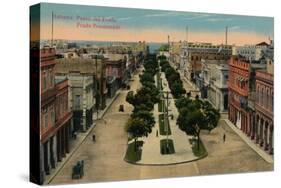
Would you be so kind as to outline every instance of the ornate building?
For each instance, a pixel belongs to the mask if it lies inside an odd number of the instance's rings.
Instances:
[[[201,73],[202,68],[202,64],[201,59],[208,60],[228,60],[232,53],[232,46],[228,45],[214,45],[210,43],[188,43],[187,51],[188,51],[187,57],[187,61],[188,61],[185,66],[185,69],[184,74],[186,78],[194,82],[195,82],[196,76]]]
[[[69,150],[70,122],[73,114],[69,111],[68,104],[68,80],[63,80],[59,83],[55,84],[54,70],[55,64],[55,52],[54,48],[44,48],[40,50],[40,68],[41,80],[40,78],[41,85],[40,92],[41,98],[40,129],[40,177],[44,182],[45,175],[49,175],[52,169],[56,167],[57,162],[61,160]]]
[[[54,48],[44,48],[40,50],[40,54],[41,60],[40,65],[41,89],[40,87],[41,102],[40,125],[40,145],[41,143],[40,152],[40,178],[44,181],[46,175],[50,174],[51,168],[55,168],[56,151],[55,150],[56,136],[55,131],[53,127],[55,127],[55,105],[56,91],[54,81],[54,76],[55,56],[55,52]]]
[[[230,60],[229,61],[229,79],[228,83],[229,89],[229,120],[236,126],[244,132],[248,132],[249,118],[249,112],[247,109],[248,102],[249,88],[250,66],[249,62],[246,60],[240,57],[236,56],[232,56]]]
[[[273,75],[267,72],[263,71],[257,71],[256,76],[256,101],[255,105],[256,111],[256,128],[254,132],[253,130],[252,136],[253,140],[254,138],[257,144],[258,144],[271,154],[273,154],[273,143],[274,145],[273,139],[274,135],[273,110],[273,104],[274,100],[273,96]]]
[[[232,56],[229,62],[229,79],[228,83],[229,89],[229,119],[236,127],[240,129],[266,151],[271,154],[273,154],[273,128],[274,130],[273,121],[273,75],[266,71],[266,65],[258,61],[258,62],[251,61],[242,56]]]
[[[227,60],[202,60],[202,71],[200,75],[196,78],[196,84],[198,88],[200,88],[201,93],[201,97],[204,98],[208,99],[213,106],[221,112],[227,112],[228,108],[228,87],[227,83],[228,77],[228,65]]]

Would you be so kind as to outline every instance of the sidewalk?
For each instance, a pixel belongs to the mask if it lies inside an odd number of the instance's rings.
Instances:
[[[273,156],[267,153],[261,148],[257,145],[246,135],[241,130],[236,127],[235,126],[232,122],[227,119],[221,119],[224,120],[227,125],[238,135],[239,135],[242,140],[250,147],[259,155],[266,161],[269,163],[274,163]]]
[[[51,169],[51,171],[50,175],[47,175],[45,180],[44,184],[49,184],[53,179],[59,172],[65,164],[76,151],[84,141],[86,138],[95,127],[96,126],[96,122],[94,122],[92,126],[85,132],[79,132],[76,139],[70,142],[71,147],[71,151],[63,158],[62,157],[62,161],[57,163],[57,165],[55,169]],[[106,108],[100,111],[98,120],[94,119],[96,121],[97,121],[104,116],[104,115],[111,106],[111,105],[119,95],[121,91],[120,92],[120,88],[116,93],[116,95],[112,98],[107,99],[106,102]],[[69,173],[71,173],[70,171]]]

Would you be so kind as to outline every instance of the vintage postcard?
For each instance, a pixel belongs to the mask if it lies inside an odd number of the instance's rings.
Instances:
[[[132,180],[236,173],[266,171],[272,171],[274,167],[274,124],[273,120],[274,88],[274,18],[265,17],[186,12],[59,4],[41,3],[30,7],[30,120],[30,180],[41,185],[54,184],[72,184],[94,182]]]

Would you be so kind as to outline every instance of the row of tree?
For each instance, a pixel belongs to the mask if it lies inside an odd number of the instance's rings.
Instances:
[[[127,123],[125,128],[126,132],[130,135],[130,137],[134,139],[135,151],[137,151],[137,140],[139,137],[148,136],[149,132],[150,134],[155,123],[154,117],[151,112],[154,108],[154,104],[159,103],[160,99],[159,91],[155,85],[155,81],[154,76],[158,70],[157,67],[156,55],[149,55],[144,62],[144,68],[145,68],[143,72],[140,76],[140,81],[142,86],[135,94],[133,91],[129,91],[126,97],[127,102],[134,106],[134,109]]]
[[[158,58],[160,61],[161,70],[165,73],[167,81],[168,81],[169,87],[174,98],[179,98],[186,93],[186,90],[183,88],[183,84],[181,79],[180,78],[180,74],[170,65],[165,56],[159,56]]]
[[[199,99],[199,96],[196,96],[195,100],[192,100],[189,95],[185,96],[186,91],[183,87],[182,81],[181,81],[179,73],[170,65],[165,56],[159,56],[160,64],[162,70],[165,74],[168,81],[171,92],[176,100],[175,104],[179,112],[179,115],[177,119],[177,124],[181,130],[185,132],[188,135],[192,135],[197,137],[197,146],[199,150],[200,134],[200,130],[208,130],[210,131],[216,127],[218,123],[220,116],[219,111],[212,106],[208,101],[203,101]]]

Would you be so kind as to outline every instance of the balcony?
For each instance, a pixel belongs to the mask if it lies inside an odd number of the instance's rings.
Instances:
[[[228,82],[228,87],[238,93],[239,95],[244,96],[248,96],[248,89],[243,89],[239,87],[231,82]]]
[[[54,100],[57,93],[57,91],[55,87],[52,88],[47,90],[41,93],[41,105],[43,106],[50,102],[52,100]]]
[[[68,112],[64,114],[64,116],[58,119],[55,124],[56,127],[59,128],[64,125],[67,121],[71,119],[72,115],[72,112]]]

